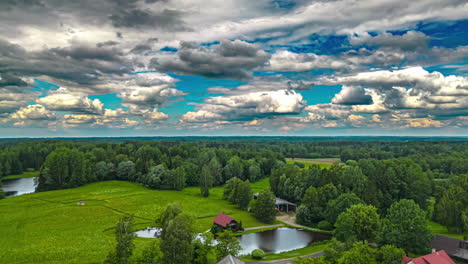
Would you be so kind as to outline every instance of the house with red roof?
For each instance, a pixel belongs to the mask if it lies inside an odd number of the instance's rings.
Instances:
[[[400,264],[455,264],[455,263],[447,254],[444,250],[434,252],[430,254],[416,258],[411,258],[405,255],[403,256],[403,260]]]
[[[227,215],[223,212],[219,214],[214,218],[213,222],[215,226],[222,230],[227,229],[231,229],[229,230],[235,231],[239,230],[241,227],[239,223],[232,217]]]

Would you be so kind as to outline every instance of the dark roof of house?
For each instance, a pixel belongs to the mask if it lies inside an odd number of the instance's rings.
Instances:
[[[440,235],[436,235],[434,239],[431,242],[431,247],[437,250],[442,250],[446,251],[447,254],[455,258],[458,258],[468,260],[468,250],[463,248],[460,248],[461,243],[468,243],[461,240],[444,236]]]
[[[404,255],[403,260],[401,264],[407,264],[411,262],[415,264],[455,264],[455,263],[447,254],[444,250],[440,250],[442,251],[435,252],[427,255],[412,259],[412,258],[405,256]]]
[[[242,261],[236,257],[231,255],[227,255],[222,259],[215,264],[244,264],[246,263]]]
[[[285,204],[297,206],[296,204],[290,202],[285,200],[278,197],[276,197],[275,203],[276,205]],[[256,197],[258,197],[259,193],[254,193],[253,195]]]
[[[235,219],[230,216],[227,215],[223,213],[221,213],[217,215],[213,221],[216,224],[224,227],[230,223]]]

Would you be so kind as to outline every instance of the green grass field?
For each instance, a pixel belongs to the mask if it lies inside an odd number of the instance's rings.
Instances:
[[[108,181],[86,185],[78,188],[31,194],[0,200],[0,263],[102,263],[109,250],[114,247],[114,235],[112,231],[119,218],[124,214],[133,214],[138,228],[143,228],[154,225],[154,221],[167,205],[176,201],[183,205],[184,211],[191,214],[196,218],[195,227],[197,232],[203,232],[211,228],[213,218],[220,212],[224,212],[243,222],[244,227],[264,226],[247,212],[238,209],[233,205],[222,199],[223,188],[219,187],[210,189],[210,197],[204,198],[199,195],[199,188],[193,187],[187,188],[182,191],[170,191],[152,190],[134,183],[114,181]],[[147,244],[155,239],[136,238],[137,254]],[[253,184],[253,189],[258,191],[268,187],[268,178]],[[77,205],[78,200],[87,203],[81,207]]]
[[[39,171],[33,171],[31,172],[23,172],[22,174],[16,175],[11,175],[3,177],[1,177],[1,180],[14,179],[23,178],[38,177],[39,175]]]
[[[435,234],[437,234],[462,240],[463,239],[463,235],[461,234],[450,232],[446,226],[443,226],[435,222],[431,221],[429,223],[429,227],[431,231]]]

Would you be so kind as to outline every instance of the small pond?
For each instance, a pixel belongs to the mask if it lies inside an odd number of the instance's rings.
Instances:
[[[158,238],[161,236],[162,228],[158,227],[148,227],[145,229],[134,232],[137,237],[148,238]]]
[[[32,178],[23,178],[4,180],[2,181],[3,185],[3,190],[5,194],[6,197],[12,197],[21,195],[29,193],[34,193],[37,186],[35,182],[35,177],[30,177]]]
[[[250,254],[255,249],[261,249],[268,253],[279,253],[293,250],[305,247],[309,245],[313,242],[323,241],[331,238],[331,235],[290,228],[279,228],[277,229],[264,231],[240,236],[239,239],[242,249],[240,255]]]

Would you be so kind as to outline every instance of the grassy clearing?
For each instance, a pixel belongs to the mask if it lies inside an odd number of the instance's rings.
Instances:
[[[38,177],[39,175],[39,171],[33,171],[31,172],[23,172],[22,174],[16,175],[11,175],[3,177],[1,177],[1,180],[15,179],[22,178]]]
[[[268,261],[285,259],[294,258],[305,256],[316,253],[322,251],[329,245],[329,241],[324,241],[320,242],[314,243],[313,244],[307,247],[291,251],[274,254],[270,253],[266,253],[266,256],[260,261]],[[260,260],[253,259],[249,257],[242,257],[241,259],[246,262],[255,262]]]
[[[430,230],[435,234],[437,234],[445,236],[463,240],[463,235],[458,233],[450,232],[446,226],[443,226],[435,222],[431,221],[428,223]]]
[[[135,222],[139,229],[154,225],[154,221],[167,205],[176,201],[181,204],[186,212],[191,214],[196,218],[194,226],[197,232],[204,232],[211,227],[214,216],[223,211],[237,219],[242,221],[244,227],[264,226],[247,212],[238,209],[227,201],[222,200],[223,187],[217,187],[210,190],[210,197],[204,198],[199,195],[199,188],[193,187],[187,188],[182,191],[171,191],[151,190],[134,183],[114,181],[108,181],[86,185],[78,188],[31,194],[0,200],[0,249],[0,259],[5,263],[102,263],[109,250],[114,247],[114,240],[113,229],[119,218],[124,214],[135,214]],[[140,251],[144,245],[151,243],[154,239],[136,238],[136,252]],[[254,189],[264,188],[268,183],[268,179],[253,184]],[[77,201],[83,201],[87,204],[83,206],[77,205]]]
[[[337,163],[341,163],[339,158],[331,158],[313,159],[309,159],[297,158],[293,159],[289,158],[286,158],[288,164],[294,164],[295,162],[299,163],[304,164],[305,167],[308,167],[312,165],[318,165],[322,168],[330,168],[333,164]]]

